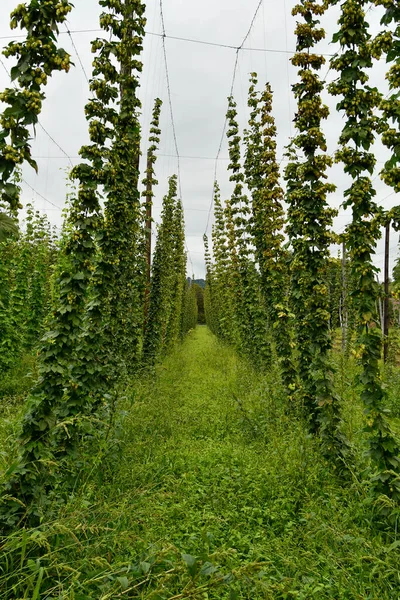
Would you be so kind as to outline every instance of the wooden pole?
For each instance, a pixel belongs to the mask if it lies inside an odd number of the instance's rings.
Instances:
[[[389,219],[386,225],[385,236],[385,248],[384,271],[384,308],[383,323],[384,345],[384,362],[387,362],[388,357],[389,335],[389,254],[390,232],[391,223]]]

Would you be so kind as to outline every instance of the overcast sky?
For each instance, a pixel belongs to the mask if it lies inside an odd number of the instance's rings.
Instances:
[[[198,277],[204,277],[203,235],[207,224],[208,212],[212,195],[215,161],[221,137],[236,54],[234,49],[167,39],[166,44],[173,110],[180,161],[182,197],[185,210],[186,236],[189,252],[188,271]],[[296,81],[296,71],[289,62],[295,43],[295,20],[290,14],[296,0],[264,0],[258,13],[244,49],[240,51],[234,92],[238,106],[240,125],[245,126],[247,118],[247,95],[249,72],[258,72],[261,87],[269,80],[274,92],[274,113],[278,129],[278,156],[280,160],[293,132],[295,105],[290,86]],[[154,218],[159,221],[162,197],[166,193],[168,177],[178,171],[169,106],[161,37],[153,35],[162,33],[159,0],[148,0],[147,5],[147,21],[143,58],[144,65],[140,93],[142,104],[142,153],[146,153],[149,124],[154,98],[160,97],[164,103],[161,121],[162,135],[156,173],[159,184],[155,191]],[[260,0],[164,0],[163,10],[167,35],[240,47]],[[79,147],[87,141],[87,126],[83,110],[88,97],[88,84],[71,41],[63,26],[60,44],[71,54],[75,66],[69,74],[55,73],[46,89],[46,99],[40,121],[50,135],[76,165]],[[24,178],[36,191],[23,184],[23,204],[34,201],[36,208],[47,213],[51,222],[59,227],[67,190],[66,172],[71,162],[39,126],[33,145],[33,154],[38,158],[39,172],[38,176],[29,166],[23,169]],[[90,77],[92,57],[89,42],[101,33],[83,31],[98,29],[99,6],[97,0],[74,0],[75,8],[69,16],[68,27],[86,72]],[[333,226],[339,233],[351,219],[349,212],[340,208],[348,182],[339,164],[330,171],[330,180],[338,186],[329,202],[340,210]],[[330,154],[334,152],[344,118],[335,109],[336,99],[325,98],[331,109],[331,116],[325,126]],[[227,171],[227,142],[225,138],[217,165],[217,177],[221,186],[223,200],[230,196],[232,189]],[[322,20],[328,36],[319,46],[321,53],[333,54],[337,48],[329,42],[336,28],[339,7],[335,7]],[[4,39],[19,32],[10,32],[8,15],[18,2],[14,0],[1,0],[0,15],[0,35],[3,46],[11,40]],[[378,176],[375,180],[378,201],[387,209],[398,203],[397,195],[384,185]],[[385,79],[386,64],[381,60],[371,72],[371,83],[387,94]],[[380,10],[371,6],[368,17],[373,32],[379,31]],[[377,175],[387,156],[385,149],[377,142]],[[392,232],[391,246],[392,263],[397,255],[398,234]],[[375,263],[381,268],[383,260],[383,242],[379,241]],[[0,89],[8,86],[8,76],[0,64]],[[329,83],[335,76],[328,63],[321,72]],[[13,63],[3,58],[5,64],[9,70]],[[212,217],[207,230],[211,234]]]

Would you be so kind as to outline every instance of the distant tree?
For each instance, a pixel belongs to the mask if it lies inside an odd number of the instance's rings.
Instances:
[[[205,279],[193,279],[192,282],[193,284],[197,284],[198,285],[204,290],[206,283]]]

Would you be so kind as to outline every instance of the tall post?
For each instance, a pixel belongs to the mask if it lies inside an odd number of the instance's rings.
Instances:
[[[391,224],[390,220],[386,223],[385,236],[385,247],[384,270],[384,311],[383,322],[384,344],[384,362],[386,363],[388,358],[389,336],[389,253],[390,231]]]

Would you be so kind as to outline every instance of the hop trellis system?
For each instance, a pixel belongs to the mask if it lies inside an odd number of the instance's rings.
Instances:
[[[58,44],[59,30],[73,6],[65,0],[33,1],[19,6],[11,15],[11,26],[26,30],[26,40],[9,44],[4,53],[16,61],[10,73],[15,84],[0,95],[6,106],[1,117],[0,150],[0,186],[4,239],[0,237],[0,277],[10,283],[0,291],[1,372],[11,369],[22,353],[36,348],[42,332],[38,360],[39,378],[29,396],[13,459],[3,486],[0,510],[1,527],[8,529],[25,522],[38,523],[58,491],[60,478],[75,480],[73,465],[81,446],[94,431],[101,436],[111,423],[120,387],[141,368],[151,373],[156,362],[197,325],[196,290],[186,278],[185,230],[179,176],[170,175],[151,265],[152,204],[156,180],[156,157],[162,133],[160,128],[161,100],[155,99],[146,156],[145,189],[141,194],[139,166],[141,137],[137,91],[143,66],[140,59],[146,22],[144,4],[139,0],[101,0],[100,26],[105,35],[92,41],[93,71],[90,86],[92,97],[85,106],[90,142],[80,149],[81,162],[70,172],[76,186],[61,240],[56,239],[47,222],[29,209],[26,232],[19,233],[15,223],[20,201],[20,166],[27,163],[37,170],[30,148],[31,128],[38,123],[48,79],[54,71],[69,71],[71,59]],[[339,0],[301,0],[292,11],[296,19],[296,52],[291,60],[298,72],[293,91],[296,100],[295,135],[287,149],[288,164],[283,174],[278,163],[272,86],[268,83],[260,90],[256,72],[250,75],[248,128],[240,135],[236,102],[230,93],[226,115],[232,195],[223,202],[217,181],[214,185],[214,215],[211,242],[204,236],[207,280],[204,298],[207,323],[214,334],[237,349],[262,374],[278,362],[288,415],[305,420],[310,431],[318,437],[324,456],[344,477],[353,453],[343,433],[341,409],[332,357],[332,329],[341,295],[340,283],[347,275],[357,339],[354,353],[361,366],[360,380],[368,441],[369,478],[374,499],[384,495],[394,502],[400,501],[399,447],[386,406],[380,364],[382,341],[376,308],[379,291],[372,259],[382,225],[392,222],[399,229],[399,208],[386,212],[377,204],[371,178],[376,162],[373,150],[374,136],[379,135],[391,155],[380,174],[385,183],[400,192],[399,110],[400,10],[394,0],[375,0],[383,10],[382,27],[392,26],[371,39],[365,14],[366,0],[346,0],[340,3],[339,29],[334,38],[341,48],[329,64],[338,77],[328,88],[345,120],[335,158],[352,180],[343,204],[352,210],[352,221],[344,236],[349,258],[341,273],[329,253],[335,212],[328,203],[335,186],[326,177],[332,164],[322,127],[330,114],[322,99],[325,85],[319,74],[326,60],[315,47],[326,35],[319,21]],[[390,92],[386,98],[368,84],[367,70],[383,55],[387,58]]]
[[[212,258],[206,249],[207,270],[206,311],[208,324],[217,335],[242,349],[255,365],[254,348],[262,350],[256,337],[261,326],[264,341],[273,340],[272,353],[278,358],[289,411],[305,417],[311,431],[320,438],[322,451],[344,477],[352,461],[352,450],[343,433],[341,408],[332,353],[332,324],[337,322],[336,310],[346,328],[343,349],[347,357],[352,335],[350,321],[357,320],[357,341],[353,354],[363,367],[359,380],[363,388],[361,396],[365,407],[365,428],[368,433],[371,489],[375,498],[382,494],[397,502],[399,498],[399,444],[391,428],[380,371],[382,338],[376,307],[380,294],[372,259],[381,226],[392,222],[397,229],[398,208],[385,213],[373,200],[375,193],[370,179],[376,160],[371,150],[375,132],[382,134],[382,140],[392,154],[381,173],[382,180],[399,191],[398,115],[399,61],[399,10],[396,2],[381,0],[374,3],[385,8],[382,25],[392,24],[393,31],[384,31],[372,40],[365,18],[364,2],[350,0],[340,3],[339,30],[332,40],[340,45],[340,51],[331,59],[330,67],[339,77],[328,88],[331,95],[343,97],[336,109],[344,112],[347,119],[334,160],[344,163],[344,171],[353,178],[353,184],[345,193],[344,207],[352,208],[353,220],[343,237],[349,261],[343,259],[341,276],[330,256],[330,247],[336,240],[331,228],[336,211],[330,207],[328,197],[336,188],[325,175],[334,162],[328,152],[322,124],[329,118],[329,111],[321,99],[325,85],[319,74],[327,59],[313,49],[326,35],[319,21],[336,1],[301,0],[295,7],[297,46],[291,62],[298,70],[298,82],[292,87],[297,104],[295,122],[297,132],[287,149],[288,164],[283,174],[286,182],[285,191],[280,187],[280,170],[276,158],[276,129],[272,112],[273,92],[268,82],[263,92],[258,90],[257,73],[251,74],[248,105],[250,113],[249,125],[244,135],[245,149],[244,178],[240,168],[240,138],[233,99],[228,99],[228,134],[234,192],[223,209],[216,184]],[[384,99],[377,89],[369,88],[366,70],[385,53],[390,66],[387,77],[392,92]],[[239,278],[240,265],[254,266],[252,282]],[[260,309],[265,310],[257,325],[251,319]],[[252,303],[252,310],[243,310],[244,297]],[[345,301],[337,283],[347,287]],[[252,198],[249,204],[243,184],[244,180]],[[246,331],[253,332],[245,347]],[[287,215],[283,209],[283,199],[287,204]],[[288,243],[282,235],[285,229]]]
[[[151,196],[147,192],[143,206],[139,189],[140,128],[137,115],[140,107],[137,92],[142,64],[139,59],[145,27],[144,3],[134,0],[102,0],[100,22],[105,36],[92,41],[93,71],[90,88],[93,95],[86,105],[85,114],[88,121],[90,142],[79,150],[83,161],[70,172],[78,190],[71,199],[67,222],[59,248],[52,299],[44,282],[38,287],[47,271],[41,270],[31,291],[27,292],[22,271],[35,250],[35,259],[52,265],[52,236],[36,248],[32,226],[28,227],[28,247],[20,243],[22,255],[15,269],[17,283],[2,301],[1,326],[8,337],[10,347],[2,367],[7,368],[14,358],[18,343],[27,346],[33,333],[39,335],[44,322],[40,319],[48,308],[49,316],[38,359],[39,379],[28,399],[15,458],[6,476],[0,512],[2,525],[7,528],[27,518],[34,523],[46,509],[64,464],[72,464],[82,440],[111,419],[118,384],[146,359],[148,341],[155,329],[153,314],[160,295],[168,321],[162,316],[160,340],[152,338],[152,348],[169,349],[194,325],[197,318],[197,302],[192,291],[186,287],[183,212],[182,204],[176,197],[176,177],[171,177],[171,219],[162,225],[158,243],[167,243],[171,249],[170,262],[153,265],[148,319],[145,324],[145,293],[149,288],[148,251],[145,230]],[[20,5],[12,16],[12,23],[28,30],[26,42],[10,45],[6,53],[19,59],[12,73],[19,86],[4,92],[2,100],[11,106],[4,111],[1,147],[2,199],[7,210],[15,211],[19,203],[18,167],[24,160],[36,168],[29,152],[29,126],[36,124],[44,96],[41,89],[54,69],[69,70],[70,58],[57,44],[58,25],[64,21],[72,6],[68,2],[50,2]],[[154,183],[154,153],[160,133],[158,126],[161,102],[156,100],[150,140],[147,181]],[[16,318],[24,318],[18,309],[28,294],[31,299],[30,319],[26,326],[26,340],[11,339]],[[157,284],[157,265],[168,276]],[[45,221],[34,227],[46,227]],[[10,244],[3,251],[10,254]],[[32,262],[31,268],[39,270]]]

